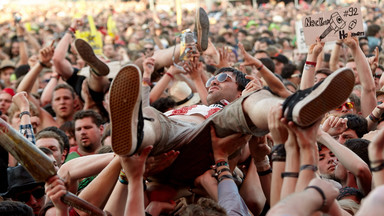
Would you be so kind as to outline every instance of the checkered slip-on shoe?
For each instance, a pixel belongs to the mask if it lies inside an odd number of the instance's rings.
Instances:
[[[97,75],[98,76],[104,76],[108,75],[110,70],[106,63],[105,63],[98,58],[94,53],[92,48],[85,40],[81,39],[76,39],[74,43],[77,52],[85,62],[89,65],[91,69],[90,71]]]
[[[120,69],[120,70],[113,80],[110,89],[110,102],[109,102],[111,126],[111,138],[113,151],[119,155],[133,155],[139,148],[143,138],[143,127],[144,125],[141,106],[141,73],[139,69],[136,65],[128,65]]]
[[[283,104],[283,108],[284,116],[290,121],[295,122],[298,126],[305,127],[312,125],[326,113],[336,108],[346,101],[353,89],[355,82],[354,72],[348,68],[340,68],[334,72],[321,82],[310,88],[298,91],[287,98],[286,99]]]
[[[196,13],[195,22],[195,27],[194,31],[197,38],[197,48],[201,53],[205,51],[208,47],[208,43],[209,25],[209,19],[207,14],[204,9],[200,7]]]

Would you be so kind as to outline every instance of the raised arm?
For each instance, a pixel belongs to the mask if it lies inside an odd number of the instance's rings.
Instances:
[[[34,65],[30,71],[26,74],[24,78],[20,83],[17,89],[17,92],[26,91],[27,93],[31,93],[31,91],[41,71],[44,67],[51,67],[52,65],[50,61],[51,61],[54,51],[53,43],[48,47],[42,48],[39,52],[39,63]]]
[[[28,51],[26,42],[24,37],[25,35],[25,30],[21,25],[20,23],[17,23],[16,26],[17,40],[18,38],[20,53],[20,60],[17,64],[16,66],[19,67],[17,66],[23,65],[28,63]]]
[[[338,69],[338,65],[340,57],[340,52],[343,48],[343,44],[342,40],[337,40],[334,47],[333,47],[330,58],[330,70],[333,71],[337,70]]]
[[[384,163],[384,153],[383,155],[384,149],[384,131],[383,129],[379,131],[379,132],[374,139],[370,144],[368,147],[369,158],[370,160],[372,172],[374,186],[375,188],[380,186],[384,184],[384,169],[383,171]]]
[[[322,51],[324,46],[324,42],[320,42],[320,38],[316,39],[316,43],[311,45],[309,48],[305,65],[303,70],[302,77],[300,85],[300,89],[305,89],[313,86],[314,85],[315,77],[315,73],[317,64],[317,59],[319,55]]]
[[[244,61],[243,65],[246,66],[254,66],[260,73],[272,91],[279,95],[280,97],[285,98],[291,95],[292,94],[276,76],[266,67],[262,64],[262,62],[245,51],[244,47],[240,42],[238,45],[240,50],[244,57]]]
[[[361,101],[361,111],[363,116],[368,116],[375,107],[376,105],[376,92],[375,85],[371,70],[368,62],[363,52],[360,48],[358,43],[358,39],[355,37],[351,37],[350,31],[347,38],[343,40],[343,41],[350,49],[355,61],[358,75],[360,82],[362,86]]]
[[[319,130],[319,133],[317,139],[320,143],[324,144],[327,148],[333,152],[341,164],[357,178],[357,182],[360,190],[364,191],[364,194],[368,194],[371,188],[371,182],[372,176],[368,166],[362,159],[349,149],[343,145],[339,143],[330,135],[322,130]]]
[[[71,44],[74,31],[76,31],[77,27],[81,24],[79,20],[75,19],[72,23],[68,31],[67,30],[65,34],[63,37],[59,42],[56,47],[53,58],[53,64],[56,69],[58,74],[63,77],[64,81],[71,77],[73,72],[73,68],[70,62],[66,59],[65,58],[70,44]]]
[[[125,209],[125,215],[145,215],[144,198],[144,192],[143,177],[145,170],[145,162],[149,154],[152,149],[152,146],[147,146],[149,147],[144,148],[140,155],[136,154],[130,157],[126,156],[121,156],[121,164],[126,174],[129,183],[128,186],[128,197]]]

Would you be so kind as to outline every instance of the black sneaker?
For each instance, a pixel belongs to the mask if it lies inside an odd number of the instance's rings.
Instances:
[[[197,48],[201,53],[205,51],[208,47],[208,43],[209,25],[209,19],[207,14],[204,9],[200,7],[198,11],[196,12],[195,23],[195,27],[194,31],[196,35],[197,41]]]
[[[136,65],[128,65],[120,69],[119,73],[115,77],[112,82],[110,90],[110,99],[109,103],[111,126],[111,135],[112,147],[115,153],[119,155],[131,155],[137,152],[143,139],[144,118],[142,114],[141,95],[141,73],[139,69]]]
[[[74,43],[77,52],[81,57],[90,67],[90,71],[97,75],[98,76],[104,76],[108,75],[110,70],[107,64],[100,60],[94,53],[92,48],[85,40],[81,39],[76,39]]]
[[[346,101],[353,89],[355,82],[354,72],[349,68],[340,68],[327,77],[325,80],[308,89],[300,90],[288,97],[283,104],[283,108],[284,116],[290,121],[294,121],[298,126],[305,127],[310,126],[323,116],[327,112],[339,106]]]

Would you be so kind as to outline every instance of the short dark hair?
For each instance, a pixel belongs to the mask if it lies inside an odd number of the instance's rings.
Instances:
[[[283,66],[282,70],[281,74],[282,78],[286,79],[291,78],[291,77],[296,70],[298,70],[296,66],[296,65],[289,63]]]
[[[348,119],[347,124],[348,129],[354,130],[359,138],[363,137],[364,134],[368,133],[368,127],[367,120],[363,117],[359,115],[353,114],[344,114],[346,115],[342,115],[341,118],[346,118]]]
[[[236,78],[236,82],[238,85],[238,89],[239,91],[243,91],[248,83],[251,81],[245,77],[246,74],[234,68],[230,67],[224,67],[219,69],[215,72],[215,75],[225,72],[230,72],[234,74]]]
[[[270,58],[261,58],[259,59],[263,64],[263,65],[269,69],[272,73],[275,73],[275,65],[272,59]]]
[[[54,89],[53,92],[54,92],[60,89],[66,89],[70,91],[73,99],[75,98],[75,92],[73,88],[69,85],[64,83],[60,83],[62,84],[58,84]]]
[[[37,133],[36,136],[36,140],[43,138],[53,138],[57,140],[59,142],[60,146],[61,153],[63,153],[64,149],[68,151],[66,152],[69,153],[69,142],[68,138],[65,133],[56,127],[47,127],[49,128],[45,128]],[[57,129],[54,129],[55,128]]]
[[[352,151],[357,155],[368,165],[370,165],[370,162],[368,154],[368,146],[370,143],[370,141],[365,139],[357,138],[355,139],[350,139],[345,142],[344,145]]]
[[[90,117],[91,118],[93,123],[97,125],[98,127],[102,125],[103,124],[103,120],[101,116],[101,115],[96,112],[92,110],[80,110],[74,114],[73,121],[75,124],[76,120],[82,119],[88,117]]]

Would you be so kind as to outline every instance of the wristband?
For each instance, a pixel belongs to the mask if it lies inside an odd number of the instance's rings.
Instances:
[[[221,176],[218,180],[219,184],[222,180],[227,179],[232,179],[233,181],[233,176],[231,175],[225,175]]]
[[[321,196],[323,200],[323,204],[322,205],[319,209],[323,208],[326,204],[326,197],[323,191],[320,187],[312,185],[313,186],[309,186],[304,189],[306,190],[312,188],[319,192],[319,193]]]
[[[216,163],[215,167],[216,169],[221,166],[228,166],[228,163],[225,161],[220,161]]]
[[[230,172],[230,169],[228,168],[224,168],[217,171],[217,176],[218,176],[223,172],[227,171]]]
[[[29,115],[27,116],[31,117],[31,115],[29,111],[24,111],[19,114],[19,118],[21,119],[23,115]]]
[[[174,79],[174,76],[168,72],[164,73],[167,75],[172,79]]]
[[[303,165],[300,167],[300,171],[305,170],[311,170],[315,172],[319,169],[318,168],[316,165],[312,165],[308,164],[307,165]]]
[[[316,62],[306,61],[305,64],[309,66],[310,65],[314,67],[316,66]]]
[[[375,117],[372,112],[369,116],[369,119],[374,122],[376,122],[380,121],[380,118]]]
[[[49,68],[47,65],[40,61],[39,62],[39,63],[42,67],[47,68]]]
[[[271,153],[272,157],[271,155],[272,161],[285,161],[286,159],[286,153],[285,149],[284,144],[278,144],[274,146],[273,147]]]
[[[371,172],[376,172],[380,171],[384,169],[384,162],[382,162],[379,166],[372,168],[370,168]]]
[[[269,169],[264,171],[258,172],[257,172],[259,176],[265,176],[271,173],[272,173],[272,169],[271,168]]]
[[[281,174],[281,178],[290,177],[294,178],[298,178],[299,174],[298,172],[282,172]]]
[[[70,27],[68,29],[69,32],[75,34],[77,30],[76,28]]]

